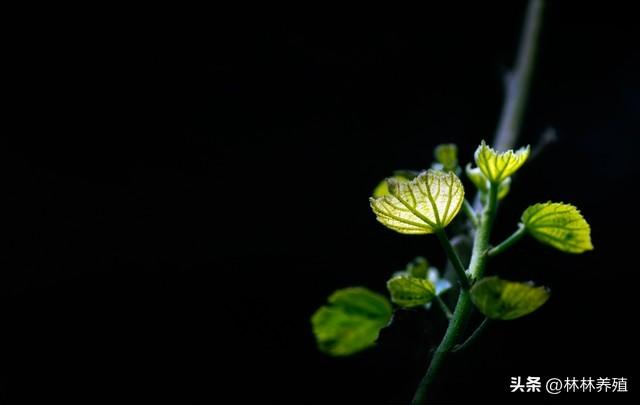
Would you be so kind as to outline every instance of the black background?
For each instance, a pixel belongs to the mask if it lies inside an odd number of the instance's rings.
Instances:
[[[491,140],[501,105],[501,76],[513,62],[525,3],[508,2],[472,7],[462,3],[420,11],[415,20],[321,19],[311,11],[289,18],[249,20],[243,14],[219,13],[204,21],[145,18],[60,17],[33,13],[9,33],[9,119],[14,125],[2,138],[3,215],[2,316],[2,400],[7,403],[33,403],[44,400],[86,403],[118,400],[271,404],[342,403],[407,404],[428,361],[428,343],[438,341],[445,326],[437,314],[403,310],[376,348],[349,358],[333,359],[316,351],[308,317],[337,288],[360,284],[381,292],[389,275],[420,254],[441,267],[444,259],[434,238],[398,235],[377,224],[366,200],[376,183],[397,168],[428,168],[435,144],[455,141],[466,164],[481,139]],[[563,254],[527,239],[491,264],[490,272],[515,280],[534,280],[553,289],[552,298],[540,311],[521,320],[495,325],[469,353],[451,361],[439,387],[440,398],[453,403],[466,399],[552,400],[585,399],[587,395],[508,394],[509,377],[630,377],[629,394],[598,394],[599,400],[629,402],[635,390],[636,324],[636,200],[640,99],[638,40],[633,10],[555,1],[547,9],[533,89],[520,144],[533,143],[547,126],[555,127],[560,139],[522,170],[500,212],[494,242],[508,235],[528,204],[550,200],[575,203],[590,222],[595,251],[577,256]]]

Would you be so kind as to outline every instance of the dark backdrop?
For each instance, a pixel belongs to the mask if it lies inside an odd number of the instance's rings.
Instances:
[[[462,162],[468,162],[478,141],[492,138],[501,102],[501,76],[512,63],[525,6],[521,1],[471,7],[461,4],[421,11],[415,20],[315,20],[315,13],[301,13],[294,18],[248,20],[244,14],[217,13],[203,21],[145,18],[51,17],[46,12],[29,14],[9,36],[10,98],[7,116],[15,125],[2,137],[3,231],[5,238],[2,271],[2,399],[8,403],[121,401],[192,403],[344,404],[407,404],[428,360],[428,343],[438,341],[445,325],[421,312],[403,311],[375,349],[341,360],[317,353],[308,319],[334,289],[359,284],[384,293],[386,278],[418,254],[441,266],[444,259],[434,238],[401,236],[377,224],[366,201],[376,183],[397,168],[428,168],[435,144],[457,142]],[[520,144],[533,143],[548,125],[556,128],[559,140],[523,169],[501,211],[495,240],[508,236],[526,205],[551,199],[577,204],[592,226],[595,251],[578,256],[565,255],[527,239],[492,264],[490,271],[513,280],[535,280],[552,288],[552,299],[538,312],[521,320],[495,325],[467,355],[453,361],[441,380],[442,399],[454,404],[467,397],[541,401],[552,396],[508,394],[510,376],[577,377],[629,377],[631,394],[598,394],[600,401],[629,401],[637,387],[634,379],[637,337],[636,230],[639,225],[635,205],[640,103],[639,60],[634,11],[610,6],[554,1],[547,9],[538,65]],[[587,395],[573,394],[559,399],[585,399]]]

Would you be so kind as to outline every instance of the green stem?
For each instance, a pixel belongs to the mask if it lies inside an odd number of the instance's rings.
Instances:
[[[487,327],[491,322],[489,318],[485,318],[483,321],[469,337],[461,344],[456,346],[452,351],[455,353],[462,351],[466,349],[474,343],[482,334]]]
[[[480,226],[476,232],[469,267],[472,279],[479,279],[483,275],[488,256],[489,244],[489,239],[497,211],[498,201],[497,195],[499,186],[497,183],[491,183],[487,198],[487,202],[483,210],[480,222]]]
[[[520,129],[534,66],[535,54],[542,22],[543,0],[530,0],[528,5],[516,63],[513,72],[505,81],[505,88],[506,92],[499,123],[493,143],[494,148],[498,150],[508,149],[515,145]],[[426,403],[429,389],[440,370],[446,357],[457,341],[467,322],[472,308],[469,290],[461,289],[453,315],[446,332],[431,361],[429,368],[420,383],[412,402],[413,405],[422,405]],[[469,269],[473,277],[478,278],[482,276],[486,263],[490,233],[497,210],[497,185],[492,185],[489,194],[488,202],[483,210],[479,225],[476,231]],[[476,205],[479,205],[479,198],[476,198]]]
[[[478,218],[476,213],[471,204],[467,199],[465,199],[462,206],[463,210],[473,225],[473,226],[477,228],[479,224]]]
[[[447,305],[442,299],[439,295],[435,295],[435,300],[438,305],[446,317],[447,319],[451,320],[453,316],[452,312],[451,311]]]
[[[521,224],[519,224],[519,228],[515,232],[502,242],[498,245],[490,249],[488,252],[489,257],[493,257],[503,252],[508,249],[517,242],[525,235],[526,231],[525,227]]]
[[[436,350],[426,373],[419,385],[413,400],[412,405],[420,405],[425,403],[427,392],[440,370],[445,359],[458,340],[466,325],[472,308],[472,304],[469,291],[462,286],[454,312],[444,337]],[[491,184],[488,197],[488,201],[484,208],[479,226],[476,234],[470,268],[471,274],[479,275],[483,273],[486,262],[486,254],[489,242],[489,237],[497,209],[497,196],[498,184]],[[443,235],[447,241],[445,233],[441,231],[436,233],[440,239]],[[465,274],[464,279],[469,282]]]
[[[461,290],[458,299],[454,313],[444,337],[434,353],[429,368],[427,372],[420,382],[417,390],[412,401],[412,405],[420,405],[425,404],[426,398],[428,391],[443,365],[448,355],[455,345],[460,335],[463,331],[465,327],[472,309],[472,303],[470,297],[470,293],[466,290]]]
[[[470,286],[469,280],[466,274],[465,266],[463,264],[460,258],[451,244],[448,238],[444,229],[440,229],[435,232],[440,242],[455,270],[460,283],[463,289],[468,290]]]

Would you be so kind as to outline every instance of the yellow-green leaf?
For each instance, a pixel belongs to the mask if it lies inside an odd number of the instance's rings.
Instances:
[[[522,216],[522,221],[527,231],[534,237],[541,242],[552,246],[564,252],[571,253],[581,253],[593,249],[590,234],[590,226],[577,208],[569,204],[548,202],[536,204],[527,208]]]
[[[477,282],[471,289],[471,297],[473,302],[480,311],[486,316],[491,319],[504,320],[512,320],[526,315],[536,310],[546,302],[550,294],[549,290],[543,287],[536,287],[528,283],[513,282],[501,279],[497,277],[487,277]]]
[[[435,286],[429,281],[425,279],[404,275],[391,278],[386,284],[391,296],[391,301],[400,306],[405,307],[413,307],[426,304],[432,300],[435,296]]]
[[[446,173],[430,169],[420,174],[410,182],[401,182],[393,178],[387,179],[390,194],[376,198],[370,198],[370,204],[379,222],[391,229],[404,234],[427,234],[432,233],[447,226],[459,212],[464,199],[464,191],[461,181],[453,172]]]
[[[353,287],[335,291],[328,299],[329,304],[318,309],[311,318],[312,327],[319,349],[328,354],[335,356],[344,356],[352,354],[374,345],[378,337],[380,329],[388,324],[392,315],[392,307],[386,297],[362,287]]]
[[[489,181],[493,183],[499,183],[514,174],[526,161],[530,153],[530,147],[528,146],[521,148],[516,151],[510,150],[501,153],[497,152],[482,141],[480,145],[475,152],[475,163]]]

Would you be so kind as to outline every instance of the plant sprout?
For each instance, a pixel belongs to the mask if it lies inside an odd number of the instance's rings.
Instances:
[[[474,154],[474,165],[468,163],[464,170],[460,167],[456,144],[444,144],[436,147],[434,153],[435,161],[429,169],[421,172],[397,172],[376,187],[369,203],[378,222],[392,231],[405,235],[435,235],[455,272],[455,283],[440,277],[440,272],[420,256],[407,265],[404,271],[391,275],[387,283],[390,299],[360,286],[338,290],[329,297],[329,304],[318,309],[311,319],[319,349],[329,355],[346,356],[374,346],[379,333],[392,319],[393,304],[399,308],[424,307],[428,309],[439,308],[450,322],[414,395],[413,404],[426,404],[430,390],[449,353],[462,350],[470,345],[491,322],[513,320],[534,312],[549,299],[549,289],[526,282],[506,280],[493,276],[486,276],[488,260],[501,254],[527,235],[562,252],[576,254],[592,250],[589,225],[577,208],[570,204],[555,202],[536,203],[525,209],[514,233],[500,243],[492,244],[491,235],[499,206],[509,193],[514,176],[525,166],[531,155],[531,147],[512,149],[518,133],[533,64],[535,45],[540,25],[542,1],[532,0],[529,5],[516,69],[508,76],[504,108],[493,147],[481,141]],[[464,234],[473,240],[469,262],[464,262],[449,238],[447,228],[454,220],[463,223]],[[465,339],[464,332],[473,311],[479,311],[486,319]],[[476,198],[468,201],[460,176],[464,172],[475,190]],[[457,301],[452,311],[440,296],[453,290],[457,291]]]

